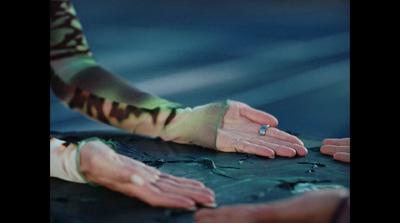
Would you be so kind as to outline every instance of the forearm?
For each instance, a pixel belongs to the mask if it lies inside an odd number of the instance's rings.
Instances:
[[[110,94],[115,96],[116,89],[103,97],[97,95],[64,82],[58,76],[54,76],[52,83],[52,88],[54,92],[66,106],[86,116],[96,120],[130,132],[158,137],[162,138],[163,140],[189,144],[194,144],[212,148],[219,116],[224,108],[225,103],[212,103],[205,105],[192,108],[188,107],[183,107],[178,104],[174,103],[143,93],[141,97],[131,98],[130,103],[126,103],[130,100],[120,100],[125,102],[114,101],[108,95]],[[135,88],[125,89],[134,93]]]
[[[56,76],[64,83],[80,89],[98,97],[106,98],[112,101],[125,103],[149,109],[152,109],[161,104],[170,103],[148,93],[141,91],[119,76],[101,67],[94,58],[88,44],[76,12],[72,4],[69,0],[50,0],[50,64],[52,71],[51,77]]]
[[[50,48],[50,63],[51,67],[50,84],[55,95],[68,107],[90,118],[130,132],[153,136],[169,141],[194,144],[213,148],[213,142],[215,138],[215,132],[219,117],[225,104],[221,103],[214,103],[193,108],[183,106],[158,97],[149,93],[140,90],[119,76],[103,68],[95,61],[90,50],[73,6],[68,0],[62,1],[51,1],[50,26],[51,35]]]

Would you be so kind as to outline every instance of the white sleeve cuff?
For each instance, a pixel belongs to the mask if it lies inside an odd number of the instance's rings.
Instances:
[[[79,183],[86,183],[79,173],[78,174],[76,159],[77,145],[70,143],[69,144],[64,141],[54,138],[50,138],[50,176],[59,178],[68,181]]]

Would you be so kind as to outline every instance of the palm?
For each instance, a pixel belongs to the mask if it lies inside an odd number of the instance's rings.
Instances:
[[[229,106],[221,121],[218,132],[217,141],[217,149],[226,152],[235,152],[234,145],[237,139],[241,139],[236,144],[236,150],[239,152],[265,156],[273,158],[275,155],[282,156],[292,157],[296,155],[305,156],[308,150],[304,147],[302,142],[296,137],[280,130],[276,128],[278,121],[274,116],[259,110],[252,108],[245,104],[231,100]],[[265,137],[257,133],[262,125],[270,125],[271,127],[267,129]]]

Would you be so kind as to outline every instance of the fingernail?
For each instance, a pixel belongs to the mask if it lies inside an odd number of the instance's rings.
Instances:
[[[136,174],[133,174],[131,177],[131,182],[133,182],[135,184],[141,186],[145,184],[143,183],[145,183],[143,178]]]
[[[195,205],[194,207],[188,208],[185,210],[192,211],[196,211],[197,209],[197,207]]]
[[[206,204],[202,204],[203,206],[213,208],[217,207],[217,204],[215,203],[208,203]]]

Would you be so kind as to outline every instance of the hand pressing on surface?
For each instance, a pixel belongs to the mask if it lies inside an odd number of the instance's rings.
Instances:
[[[215,206],[215,200],[213,191],[200,182],[163,173],[152,167],[146,165],[138,161],[117,153],[101,141],[87,141],[80,149],[79,159],[80,169],[86,179],[93,183],[98,184],[131,197],[135,197],[153,206],[177,208],[192,210],[196,208],[196,204],[207,206]]]
[[[221,207],[217,209],[201,209],[195,213],[195,223],[244,223],[291,223],[295,222],[300,223],[324,223],[335,222],[345,223],[350,222],[349,215],[350,203],[348,190],[344,188],[339,189],[323,190],[310,192],[291,198],[263,204],[247,204],[231,206]]]
[[[333,156],[334,159],[339,161],[344,162],[350,163],[350,138],[344,138],[340,139],[325,139],[322,143],[322,145],[320,151],[323,154]]]

